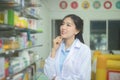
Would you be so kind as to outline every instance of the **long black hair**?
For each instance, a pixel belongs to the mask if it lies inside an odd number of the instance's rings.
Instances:
[[[70,17],[73,21],[76,26],[76,29],[79,30],[79,33],[75,35],[75,38],[77,38],[83,43],[84,43],[83,36],[82,37],[83,29],[83,20],[78,16],[74,14],[70,14],[66,16],[63,18],[63,20],[68,17]]]

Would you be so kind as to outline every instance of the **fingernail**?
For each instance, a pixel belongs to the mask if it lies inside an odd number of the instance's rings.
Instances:
[[[62,38],[60,35],[60,40]]]
[[[59,44],[59,42],[56,42],[56,44]]]

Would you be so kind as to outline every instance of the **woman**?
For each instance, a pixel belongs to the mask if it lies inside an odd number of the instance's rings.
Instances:
[[[82,35],[83,31],[83,21],[79,16],[72,14],[65,16],[60,27],[60,36],[56,37],[53,41],[53,47],[51,53],[47,59],[46,58],[44,69],[45,74],[47,75],[50,80],[90,80],[91,76],[91,52],[88,46],[85,45],[84,42]]]

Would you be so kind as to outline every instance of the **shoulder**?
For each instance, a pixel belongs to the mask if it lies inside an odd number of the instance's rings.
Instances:
[[[77,39],[76,40],[76,45],[75,43],[76,47],[84,49],[86,49],[90,50],[89,46],[85,44],[84,44],[80,41]]]
[[[75,44],[77,48],[81,51],[85,53],[85,52],[90,53],[91,53],[90,47],[88,45],[84,44],[77,39],[76,42],[76,44]]]
[[[81,43],[81,48],[86,50],[90,50],[90,47],[88,45]]]

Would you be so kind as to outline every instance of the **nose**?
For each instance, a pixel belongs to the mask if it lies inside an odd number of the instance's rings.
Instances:
[[[65,25],[61,25],[61,29],[66,29],[66,25],[64,24]]]

